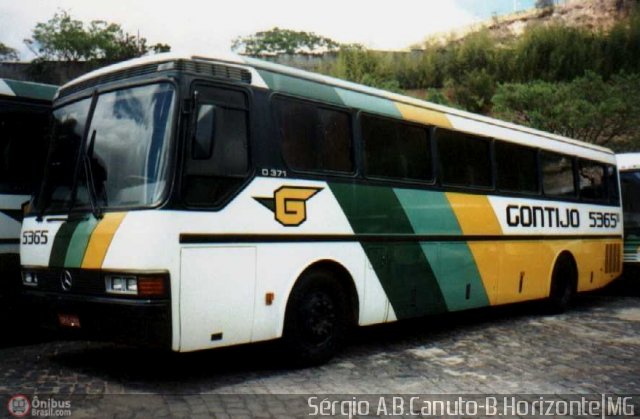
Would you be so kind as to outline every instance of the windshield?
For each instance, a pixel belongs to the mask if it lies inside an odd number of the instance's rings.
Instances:
[[[154,206],[162,199],[168,179],[168,151],[175,97],[173,87],[166,83],[123,89],[98,95],[88,131],[86,125],[92,99],[87,99],[65,106],[54,111],[54,133],[47,171],[41,195],[36,203],[38,210],[48,212],[67,211],[71,209],[87,209],[91,204],[101,209]],[[83,139],[84,132],[89,134]]]

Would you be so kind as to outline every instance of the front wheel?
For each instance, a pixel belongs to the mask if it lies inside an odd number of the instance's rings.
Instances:
[[[331,274],[321,271],[307,273],[302,276],[292,291],[287,306],[283,336],[283,342],[288,362],[295,366],[308,366],[320,364],[329,360],[343,347],[349,325],[347,305],[347,298],[339,282]]]

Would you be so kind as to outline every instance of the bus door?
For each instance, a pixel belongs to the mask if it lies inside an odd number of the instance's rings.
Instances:
[[[217,87],[202,83],[193,85],[194,115],[185,150],[185,161],[182,187],[184,204],[192,210],[193,225],[188,228],[190,233],[214,235],[222,228],[230,228],[238,232],[243,228],[242,214],[232,215],[225,213],[227,205],[246,178],[249,169],[248,160],[248,103],[246,95],[242,91]],[[251,341],[255,302],[256,270],[256,246],[226,245],[211,242],[192,245],[181,250],[180,306],[181,350],[186,351],[247,342]],[[237,222],[235,226],[218,221],[224,214],[225,220],[233,219]]]

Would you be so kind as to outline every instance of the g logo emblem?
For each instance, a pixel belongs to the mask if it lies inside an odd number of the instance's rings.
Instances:
[[[285,226],[300,226],[306,219],[306,201],[322,190],[322,188],[308,187],[283,186],[274,192],[273,198],[269,198],[253,197],[259,202],[273,212],[277,221]]]
[[[64,291],[68,291],[72,288],[73,282],[72,276],[70,272],[66,270],[62,273],[61,278],[61,286]]]

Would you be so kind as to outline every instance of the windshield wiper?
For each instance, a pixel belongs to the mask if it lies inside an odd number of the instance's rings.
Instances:
[[[87,180],[87,184],[90,204],[93,215],[97,219],[101,219],[103,216],[102,208],[97,204],[97,194],[94,181],[94,176],[91,164],[91,157],[93,154],[93,150],[95,142],[96,132],[98,132],[94,129],[91,135],[88,146],[83,154],[82,158]]]

